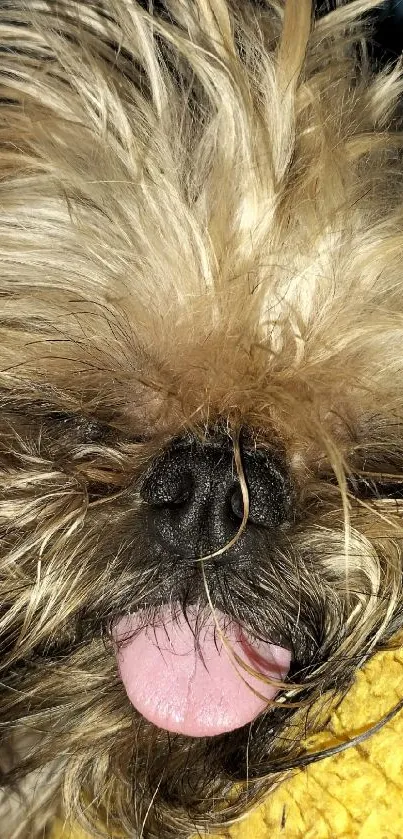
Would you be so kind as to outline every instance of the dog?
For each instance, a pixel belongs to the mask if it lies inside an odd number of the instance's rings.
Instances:
[[[403,623],[402,549],[403,447],[403,293],[401,273],[403,234],[401,100],[403,81],[399,60],[375,72],[368,54],[374,0],[352,0],[315,16],[310,0],[78,0],[4,0],[0,10],[1,149],[0,154],[0,609],[1,839],[40,839],[59,816],[81,825],[90,835],[170,839],[223,829],[272,791],[292,770],[326,754],[305,752],[303,738],[323,724],[330,707],[350,689],[357,671],[376,651],[392,644]]]

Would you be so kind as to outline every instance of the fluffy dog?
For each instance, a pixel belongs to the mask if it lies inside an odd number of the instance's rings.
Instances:
[[[289,770],[321,756],[304,754],[302,737],[321,723],[329,703],[349,689],[357,669],[392,638],[403,622],[401,487],[403,472],[403,184],[399,104],[403,83],[398,63],[375,74],[367,56],[366,39],[374,0],[355,0],[314,20],[310,0],[164,0],[163,4],[121,0],[3,0],[0,11],[1,146],[0,151],[0,524],[1,708],[2,839],[43,837],[57,814],[77,819],[92,836],[183,837],[230,823],[276,786]]]

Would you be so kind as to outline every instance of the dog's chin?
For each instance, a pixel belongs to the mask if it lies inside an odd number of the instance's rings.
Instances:
[[[197,607],[189,607],[185,612],[171,604],[160,611],[151,624],[142,610],[121,620],[115,625],[113,633],[120,675],[130,702],[142,715],[159,728],[192,737],[211,737],[235,730],[251,722],[266,709],[277,694],[290,668],[291,652],[284,647],[250,638],[242,627],[217,610],[202,613]]]

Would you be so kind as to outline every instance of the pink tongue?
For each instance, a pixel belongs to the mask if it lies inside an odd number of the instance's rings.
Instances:
[[[217,735],[240,727],[250,722],[267,707],[268,701],[274,698],[279,689],[251,675],[238,664],[234,654],[255,671],[273,679],[282,680],[288,673],[291,656],[289,650],[272,644],[260,642],[252,647],[236,624],[228,625],[228,620],[221,612],[215,612],[227,646],[223,642],[212,618],[203,625],[198,638],[199,650],[195,641],[195,616],[188,612],[189,624],[182,614],[173,621],[169,610],[156,626],[144,626],[144,613],[121,619],[115,628],[114,637],[120,643],[117,655],[120,674],[129,699],[139,712],[158,727],[195,737]]]

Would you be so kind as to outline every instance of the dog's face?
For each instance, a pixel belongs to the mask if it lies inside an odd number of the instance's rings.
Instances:
[[[0,11],[1,150],[0,216],[1,558],[1,725],[12,754],[4,779],[7,784],[50,762],[74,817],[132,836],[176,836],[227,821],[270,788],[301,755],[301,738],[318,721],[317,700],[347,690],[357,668],[403,623],[400,493],[403,458],[402,338],[403,333],[401,168],[398,133],[387,132],[401,84],[398,69],[374,78],[355,48],[358,8],[355,2],[312,25],[309,0],[243,4],[221,0],[168,1],[152,13],[134,0],[72,5],[66,0],[14,1]],[[232,785],[248,777],[248,790]],[[45,804],[52,817],[54,796]]]

